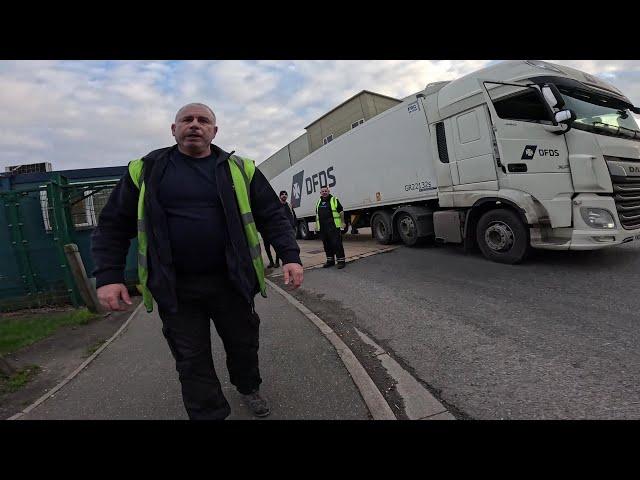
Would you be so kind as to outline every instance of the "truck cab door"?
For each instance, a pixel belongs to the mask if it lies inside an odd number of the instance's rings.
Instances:
[[[479,79],[481,90],[485,97],[492,124],[499,157],[499,168],[498,177],[500,188],[507,188],[521,191],[535,198],[546,208],[552,228],[571,226],[571,197],[573,189],[569,164],[569,152],[561,126],[554,125],[553,112],[544,98],[538,86]]]
[[[500,158],[501,168],[505,175],[518,175],[530,173],[568,173],[568,151],[564,135],[557,135],[558,127],[553,126],[553,112],[544,100],[538,86],[487,80],[479,80],[490,114]]]

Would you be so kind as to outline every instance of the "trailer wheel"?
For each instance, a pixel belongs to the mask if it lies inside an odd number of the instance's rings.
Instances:
[[[309,230],[308,225],[306,221],[300,221],[298,224],[298,234],[300,239],[305,240],[310,240],[314,238],[314,233]]]
[[[496,209],[487,212],[479,219],[476,231],[476,239],[479,247],[485,257],[498,263],[515,264],[525,259],[530,250],[529,233],[527,227],[516,213],[510,210],[502,209]]]
[[[393,243],[396,239],[392,229],[392,219],[391,214],[385,211],[375,213],[371,221],[372,234],[378,243],[385,245]]]
[[[418,235],[418,229],[414,218],[409,212],[403,212],[398,215],[396,222],[397,230],[401,239],[404,244],[410,247],[418,245],[422,239]]]

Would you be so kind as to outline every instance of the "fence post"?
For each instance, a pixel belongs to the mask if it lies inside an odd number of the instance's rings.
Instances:
[[[64,249],[70,270],[75,282],[75,284],[83,300],[91,313],[99,313],[100,304],[99,303],[96,292],[88,278],[86,272],[77,244],[72,243],[64,245]]]
[[[70,215],[65,206],[63,185],[67,183],[65,178],[58,174],[47,184],[47,195],[52,205],[54,237],[57,247],[58,255],[58,259],[63,272],[63,278],[73,306],[77,307],[81,304],[78,292],[73,280],[65,254],[64,245],[71,243],[71,237],[69,231],[73,224],[70,219]]]

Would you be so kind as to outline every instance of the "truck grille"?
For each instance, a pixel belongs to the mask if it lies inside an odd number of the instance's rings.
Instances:
[[[633,229],[640,228],[640,177],[612,176],[613,192],[616,207],[621,224],[626,229]]]

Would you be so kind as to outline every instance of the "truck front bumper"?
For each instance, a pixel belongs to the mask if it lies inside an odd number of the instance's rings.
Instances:
[[[531,245],[536,248],[555,250],[594,250],[640,240],[640,228],[632,230],[625,229],[621,226],[613,198],[591,194],[580,194],[572,200],[572,213],[573,227],[559,228],[534,227],[530,229],[531,239]],[[583,220],[580,209],[585,207],[598,208],[608,210],[615,220],[615,229],[596,229],[589,226]]]

